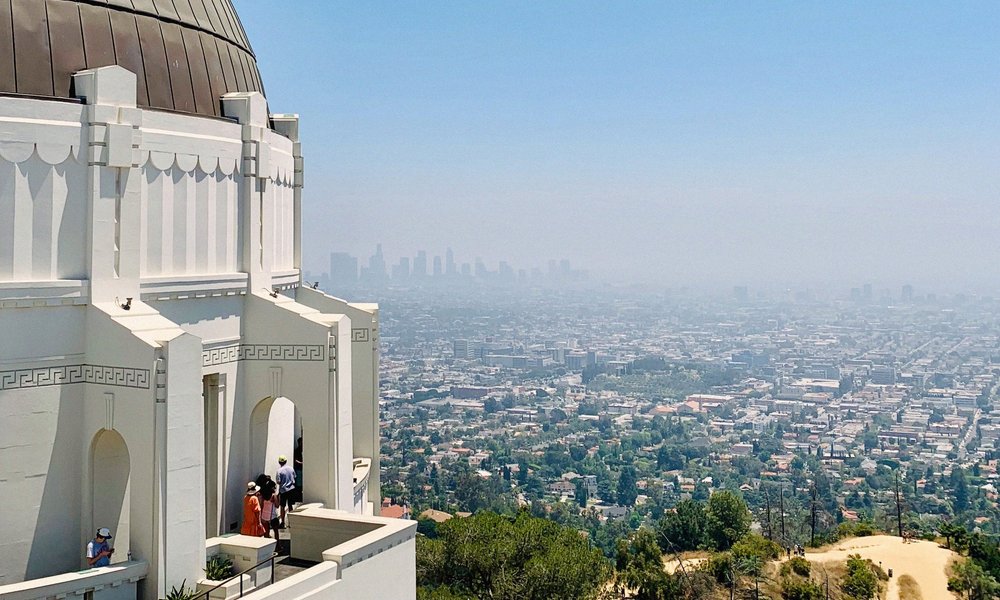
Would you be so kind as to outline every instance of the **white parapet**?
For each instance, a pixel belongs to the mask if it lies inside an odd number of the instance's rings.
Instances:
[[[148,571],[148,564],[144,561],[130,561],[73,573],[67,573],[8,585],[0,586],[0,600],[33,600],[49,598],[86,597],[96,600],[136,600],[136,583],[145,578]]]
[[[412,600],[416,593],[415,547],[416,521],[358,515],[311,505],[290,514],[290,527],[294,533],[293,558],[317,564],[284,580],[245,596],[249,600],[263,600],[267,598],[323,598],[333,600]]]

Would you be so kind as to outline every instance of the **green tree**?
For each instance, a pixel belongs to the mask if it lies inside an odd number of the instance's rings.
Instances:
[[[575,498],[581,508],[586,508],[589,495],[588,489],[582,478],[578,478],[575,483]]]
[[[871,600],[878,591],[878,580],[869,562],[864,560],[857,553],[848,556],[847,565],[847,572],[840,584],[841,590],[849,597],[855,600]]]
[[[866,453],[870,452],[872,450],[878,446],[878,438],[876,432],[871,430],[867,430],[862,436],[864,448]]]
[[[701,548],[705,541],[706,515],[702,505],[692,500],[685,500],[678,503],[674,512],[666,514],[657,524],[658,542],[663,550],[669,552],[693,550]]]
[[[637,476],[635,468],[630,465],[626,465],[619,474],[617,489],[617,500],[620,505],[625,506],[633,506],[638,495]]]
[[[966,560],[955,565],[953,569],[953,576],[948,579],[948,589],[965,595],[968,600],[988,600],[1000,594],[1000,584],[990,575],[974,560]]]
[[[961,551],[965,546],[967,542],[968,534],[967,530],[963,526],[948,522],[944,522],[938,527],[940,535],[946,538],[946,544],[947,548]]]
[[[738,495],[727,490],[723,490],[715,493],[710,497],[706,507],[707,518],[706,525],[706,531],[715,548],[719,550],[727,550],[748,532],[751,524],[751,515],[744,500]]]
[[[956,514],[964,511],[969,508],[969,493],[968,482],[964,470],[958,466],[952,469],[951,480],[951,485],[953,493],[953,509]]]
[[[654,533],[648,529],[642,528],[627,539],[619,540],[616,558],[615,590],[624,597],[627,592],[635,600],[672,600],[683,596],[678,580],[664,570],[660,550]]]
[[[586,540],[575,530],[522,512],[512,519],[487,511],[470,517],[450,520],[438,526],[438,539],[418,538],[417,559],[417,580],[426,595],[440,588],[458,597],[491,598],[497,600],[525,600],[594,598],[611,576],[609,566],[598,549],[590,548]]]

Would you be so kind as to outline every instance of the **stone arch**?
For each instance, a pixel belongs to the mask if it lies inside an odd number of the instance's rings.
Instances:
[[[248,481],[263,473],[274,476],[278,467],[277,457],[284,454],[291,464],[296,439],[301,433],[301,418],[293,401],[283,396],[265,398],[256,404],[251,414],[250,423],[250,471]]]
[[[95,436],[91,445],[90,460],[91,506],[90,536],[99,527],[108,527],[114,534],[115,562],[125,560],[129,550],[130,524],[130,457],[126,442],[119,432],[112,429],[102,429]]]

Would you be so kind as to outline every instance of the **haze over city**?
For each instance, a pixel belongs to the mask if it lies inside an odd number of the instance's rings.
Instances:
[[[380,4],[297,2],[295,11],[242,10],[255,5],[240,0],[245,27],[254,42],[272,111],[294,106],[302,116],[306,160],[326,168],[312,171],[305,190],[304,259],[307,270],[324,271],[331,250],[367,257],[381,240],[389,257],[411,254],[418,247],[440,255],[448,245],[459,254],[532,267],[565,256],[599,276],[659,283],[853,283],[867,279],[893,286],[908,283],[959,288],[985,284],[1000,255],[993,233],[999,224],[998,171],[999,7],[986,3],[940,6],[928,4],[747,5],[635,3],[625,7],[598,3]]]
[[[0,496],[18,501],[0,516],[0,600],[470,600],[831,600],[1000,600],[1000,288],[997,284],[1000,4],[614,2],[389,2],[199,0],[0,0]]]

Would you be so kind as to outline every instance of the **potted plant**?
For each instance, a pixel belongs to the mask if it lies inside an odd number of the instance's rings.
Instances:
[[[165,600],[191,600],[196,596],[196,591],[186,587],[186,579],[181,583],[180,588],[172,586],[170,591],[166,595]]]
[[[209,557],[206,563],[205,572],[206,576],[198,581],[197,588],[200,593],[212,590],[208,595],[207,600],[228,600],[238,597],[240,593],[240,586],[242,580],[242,589],[244,593],[254,588],[251,577],[244,574],[238,577],[233,577],[233,561],[227,556],[220,553]]]

